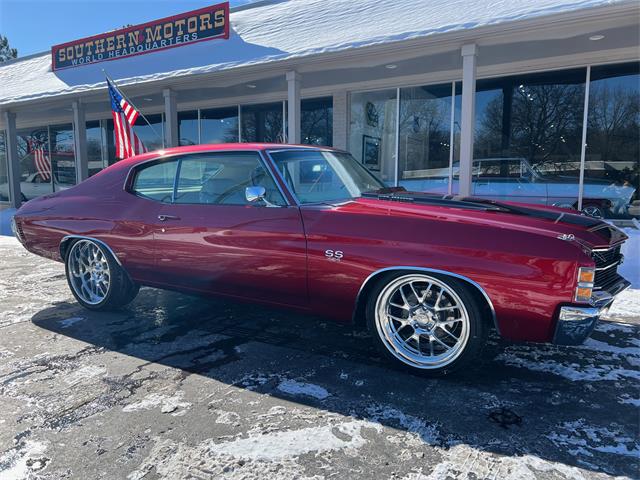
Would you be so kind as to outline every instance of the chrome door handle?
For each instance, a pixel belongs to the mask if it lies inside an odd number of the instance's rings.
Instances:
[[[159,221],[163,222],[169,220],[178,220],[180,217],[177,216],[160,214],[160,215],[157,217]]]

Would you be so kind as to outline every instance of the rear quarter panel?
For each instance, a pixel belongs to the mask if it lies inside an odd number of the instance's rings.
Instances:
[[[91,237],[104,241],[113,251],[134,279],[139,279],[141,271],[147,275],[153,263],[153,253],[149,247],[153,232],[148,224],[155,208],[159,208],[155,202],[146,202],[122,190],[128,170],[124,165],[105,170],[76,186],[67,190],[35,199],[26,203],[15,215],[23,231],[25,240],[25,248],[35,254],[61,262],[60,244],[65,236],[72,235]]]

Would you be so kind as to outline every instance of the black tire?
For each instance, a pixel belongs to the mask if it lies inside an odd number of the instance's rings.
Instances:
[[[468,284],[452,277],[419,272],[398,272],[383,276],[369,293],[366,306],[366,322],[374,343],[386,359],[396,366],[415,374],[433,377],[437,377],[470,368],[475,364],[481,355],[486,343],[490,328],[490,319],[486,318],[479,298]],[[468,320],[468,334],[466,342],[460,349],[459,355],[449,363],[437,366],[418,366],[407,361],[393,346],[390,341],[385,341],[384,335],[378,327],[376,320],[376,314],[379,299],[388,286],[391,287],[402,279],[416,276],[420,276],[426,279],[433,279],[439,282],[455,293],[464,306]]]
[[[80,239],[75,241],[68,247],[65,262],[65,271],[68,284],[72,293],[80,305],[87,309],[95,311],[109,311],[119,309],[125,306],[135,299],[139,291],[139,286],[131,280],[129,276],[126,272],[118,263],[113,256],[110,251],[98,242],[88,239]],[[110,273],[107,291],[102,300],[96,303],[89,302],[82,297],[78,292],[71,275],[72,265],[72,257],[75,248],[80,248],[89,244],[100,251],[106,261]]]

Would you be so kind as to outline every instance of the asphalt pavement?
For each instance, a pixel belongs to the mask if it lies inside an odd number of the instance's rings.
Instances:
[[[366,333],[321,319],[257,306],[145,288],[127,309],[114,313],[92,313],[77,306],[67,288],[63,265],[30,255],[12,239],[0,238],[0,479],[154,479],[215,478],[244,479],[511,479],[592,479],[640,476],[639,388],[640,384],[640,318],[616,312],[599,324],[591,340],[580,347],[504,343],[495,337],[476,368],[446,379],[427,379],[391,368],[379,357]]]

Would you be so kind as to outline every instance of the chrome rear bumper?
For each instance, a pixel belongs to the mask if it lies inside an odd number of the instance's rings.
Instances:
[[[600,316],[606,314],[614,300],[615,296],[630,286],[630,282],[623,279],[607,291],[602,291],[594,292],[589,306],[564,306],[560,308],[556,329],[553,340],[553,344],[564,345],[578,345],[583,343],[589,336],[592,332]]]

